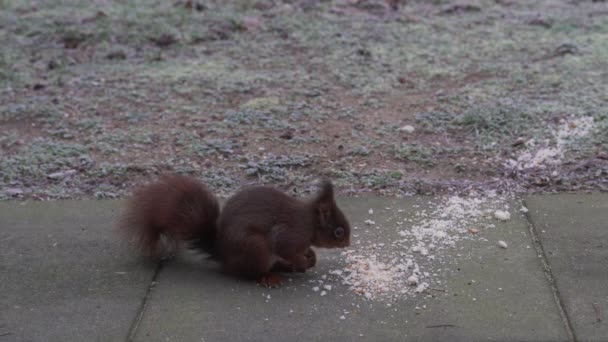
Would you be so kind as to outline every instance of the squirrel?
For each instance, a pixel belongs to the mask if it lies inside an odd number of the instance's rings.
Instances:
[[[204,184],[193,178],[180,175],[163,175],[161,179],[135,191],[122,218],[119,227],[133,237],[144,254],[155,257],[162,256],[164,239],[176,246],[184,243],[190,248],[209,254],[210,259],[218,261],[225,272],[232,275],[256,280],[266,287],[277,287],[281,282],[277,272],[303,272],[316,265],[316,255],[311,246],[326,248],[346,247],[350,245],[350,224],[335,202],[332,182],[323,179],[318,193],[310,199],[297,199],[271,187],[263,186],[253,186],[242,189],[227,200],[222,210],[217,199]]]

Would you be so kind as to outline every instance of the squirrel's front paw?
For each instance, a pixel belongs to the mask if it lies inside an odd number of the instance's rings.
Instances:
[[[310,247],[306,254],[307,264],[307,268],[311,268],[315,266],[316,264],[316,253]]]
[[[276,288],[280,287],[281,283],[281,277],[276,274],[269,273],[271,274],[266,274],[259,277],[258,279],[258,283],[263,286],[269,288]]]

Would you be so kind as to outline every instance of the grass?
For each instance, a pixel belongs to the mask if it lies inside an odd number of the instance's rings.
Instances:
[[[444,13],[451,1],[409,1],[397,11],[383,10],[381,0],[366,8],[339,1],[302,2],[261,0],[221,2],[199,1],[199,10],[186,7],[184,1],[112,1],[56,0],[40,2],[0,0],[0,126],[0,199],[11,199],[4,189],[21,188],[24,198],[122,197],[135,185],[166,171],[192,174],[227,194],[243,184],[268,183],[286,189],[292,187],[307,190],[317,177],[329,176],[346,191],[403,194],[451,191],[480,187],[501,176],[526,191],[605,189],[606,161],[601,158],[608,150],[605,103],[608,99],[608,17],[597,15],[603,4],[594,2],[578,5],[568,1],[518,1],[509,5],[489,0],[479,1],[479,11]],[[517,139],[544,141],[560,121],[584,116],[594,116],[596,128],[591,134],[570,144],[562,165],[515,174],[502,166],[522,151]],[[533,178],[549,177],[554,172],[564,175],[560,181],[536,186]],[[78,172],[64,180],[49,180],[47,174],[73,169]],[[416,127],[411,134],[397,130],[405,124]],[[585,172],[575,172],[572,165],[589,165]],[[547,24],[533,24],[538,13]]]

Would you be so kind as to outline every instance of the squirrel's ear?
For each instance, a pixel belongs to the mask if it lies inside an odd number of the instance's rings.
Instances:
[[[326,225],[330,219],[332,214],[332,206],[334,202],[334,196],[332,183],[328,180],[323,180],[320,186],[320,190],[315,200],[315,205],[320,221],[322,225]]]
[[[320,190],[317,196],[316,202],[320,204],[321,203],[327,203],[325,204],[333,203],[334,199],[334,195],[333,186],[330,180],[325,179],[321,181]]]
[[[326,226],[329,222],[331,217],[331,209],[330,205],[322,202],[317,205],[317,211],[319,218],[319,220],[322,226]]]

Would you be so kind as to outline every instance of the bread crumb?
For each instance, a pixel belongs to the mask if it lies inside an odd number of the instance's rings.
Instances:
[[[424,292],[429,286],[429,284],[425,282],[423,282],[416,287],[415,292],[418,293]]]
[[[507,211],[500,210],[496,210],[494,213],[494,217],[499,220],[502,221],[506,221],[510,219],[511,217],[510,213]]]
[[[498,245],[503,248],[505,249],[509,247],[508,246],[506,242],[501,240],[499,242],[498,240]]]
[[[374,212],[373,209],[370,208],[368,212],[371,216]]]

